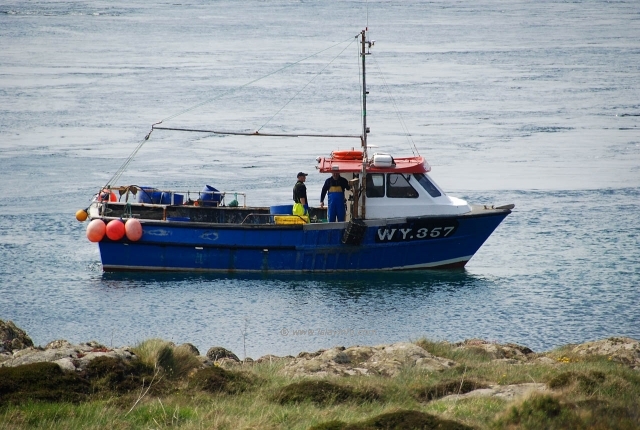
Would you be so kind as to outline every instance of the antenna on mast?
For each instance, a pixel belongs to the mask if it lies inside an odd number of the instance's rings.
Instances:
[[[368,4],[368,0],[366,0],[366,25],[365,30],[368,30],[369,22],[369,13]]]

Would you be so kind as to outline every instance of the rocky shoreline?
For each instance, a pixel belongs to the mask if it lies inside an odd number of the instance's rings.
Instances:
[[[283,374],[292,377],[314,377],[369,375],[396,376],[403,368],[412,367],[429,371],[441,371],[457,365],[454,361],[433,355],[416,343],[400,342],[386,345],[338,347],[312,352],[302,352],[296,356],[284,356],[266,355],[255,360],[248,358],[242,361],[232,352],[220,346],[213,346],[202,356],[196,347],[188,343],[174,346],[188,350],[200,360],[202,368],[216,366],[231,368],[266,362],[284,362]],[[11,367],[40,362],[52,362],[58,364],[63,371],[84,371],[90,362],[99,357],[111,357],[127,361],[136,360],[136,356],[131,347],[108,347],[95,341],[73,344],[63,339],[52,341],[43,347],[35,346],[25,331],[16,326],[12,321],[5,322],[0,319],[0,367]],[[564,358],[554,351],[537,353],[525,346],[510,343],[500,344],[479,339],[470,339],[450,345],[457,349],[479,351],[486,355],[489,360],[504,364],[521,365],[540,363],[549,364],[561,363]],[[614,337],[567,346],[572,355],[583,356],[602,356],[640,371],[640,341],[624,337]]]
[[[415,429],[437,428],[453,430],[537,428],[640,428],[640,341],[625,337],[615,337],[561,347],[547,352],[535,352],[525,346],[510,343],[500,344],[480,339],[470,339],[456,343],[421,340],[373,346],[342,346],[283,357],[272,355],[242,360],[222,346],[213,346],[203,355],[190,343],[178,345],[159,339],[148,339],[135,346],[109,347],[94,341],[76,344],[60,339],[36,347],[25,331],[10,321],[0,321],[0,420],[11,424],[8,429],[34,425],[38,428],[86,428],[87,422],[97,422],[92,428],[112,427],[114,421],[122,428],[174,426],[179,420],[189,428],[248,428],[324,430]],[[169,417],[166,406],[175,412]]]

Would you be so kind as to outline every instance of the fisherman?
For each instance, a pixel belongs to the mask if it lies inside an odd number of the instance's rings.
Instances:
[[[293,196],[294,203],[293,215],[308,215],[309,210],[308,203],[306,187],[305,183],[307,174],[308,173],[298,172],[297,177],[297,181],[293,188]],[[304,213],[296,213],[296,206],[301,204],[304,209]]]
[[[328,222],[338,221],[339,222],[345,221],[346,212],[345,203],[344,190],[351,190],[351,187],[346,179],[340,176],[339,172],[332,172],[332,176],[328,178],[325,182],[321,192],[320,207],[324,207],[324,199],[328,192]]]

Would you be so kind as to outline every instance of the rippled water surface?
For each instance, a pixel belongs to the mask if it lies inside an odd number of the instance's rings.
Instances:
[[[640,338],[640,207],[640,12],[635,2],[561,1],[398,2],[194,1],[181,3],[18,1],[0,4],[0,267],[0,319],[16,321],[39,345],[60,337],[76,342],[95,339],[108,345],[130,344],[151,337],[194,343],[202,351],[220,344],[241,355],[290,354],[337,345],[373,344],[424,337],[454,341],[472,337],[523,344],[537,350],[619,334]],[[488,205],[514,203],[516,207],[463,271],[336,275],[300,275],[102,274],[97,246],[88,242],[74,215],[115,172],[157,120],[168,126],[279,132],[360,133],[358,64],[354,37],[368,21],[371,38],[377,40],[368,63],[370,143],[382,152],[404,155],[412,151],[399,116],[433,169],[432,176],[449,194]],[[175,133],[155,131],[119,182],[199,190],[204,184],[246,192],[251,205],[287,203],[297,170],[314,171],[315,157],[353,142],[300,139],[264,139]],[[306,181],[311,195],[319,194],[324,176],[313,172]],[[247,86],[243,85],[325,49],[320,55]]]

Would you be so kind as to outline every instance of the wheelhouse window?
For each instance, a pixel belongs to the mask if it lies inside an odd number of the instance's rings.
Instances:
[[[442,195],[442,194],[430,180],[427,176],[421,173],[417,173],[419,174],[414,174],[414,176],[425,190],[429,193],[430,196],[434,197],[438,197]]]
[[[385,193],[384,180],[384,174],[372,174],[374,173],[366,175],[366,194],[367,198],[375,198],[384,197]]]
[[[402,174],[388,174],[387,181],[386,195],[390,198],[417,198],[419,195],[417,191],[411,186],[407,178]]]

